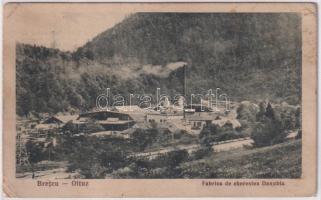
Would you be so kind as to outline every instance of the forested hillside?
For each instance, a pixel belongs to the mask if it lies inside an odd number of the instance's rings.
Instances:
[[[300,16],[293,13],[283,14],[248,14],[172,13],[137,13],[130,16],[112,28],[100,34],[87,44],[73,52],[62,52],[58,50],[21,44],[17,45],[17,115],[27,115],[30,111],[55,113],[60,111],[81,110],[87,110],[95,106],[96,97],[108,87],[112,89],[115,94],[129,95],[129,93],[156,93],[156,86],[171,94],[183,92],[183,68],[174,65],[183,62],[187,63],[187,88],[189,93],[219,87],[234,100],[242,99],[255,100],[268,98],[275,101],[286,101],[291,104],[300,104],[301,78],[301,25]]]
[[[17,114],[21,116],[27,116],[30,112],[39,113],[52,113],[76,111],[84,112],[94,108],[96,105],[96,97],[101,94],[106,94],[106,89],[110,88],[112,93],[111,96],[119,94],[125,97],[126,104],[128,104],[130,94],[149,94],[156,95],[156,88],[162,88],[163,93],[172,94],[176,92],[183,94],[183,68],[179,68],[175,70],[154,70],[154,72],[162,72],[161,76],[156,73],[144,73],[146,69],[151,70],[153,66],[143,66],[141,72],[131,73],[130,76],[123,76],[124,72],[120,72],[110,68],[97,62],[86,59],[75,60],[72,54],[68,52],[62,52],[56,49],[50,49],[43,47],[32,46],[30,45],[18,44],[16,47],[16,83],[17,105]],[[155,66],[158,69],[163,66]],[[135,104],[135,98],[131,101]],[[167,65],[163,67],[173,66]]]

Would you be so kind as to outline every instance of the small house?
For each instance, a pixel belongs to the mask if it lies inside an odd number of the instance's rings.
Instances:
[[[212,123],[212,121],[218,116],[214,114],[202,113],[194,113],[196,114],[186,115],[185,117],[187,121],[188,121],[191,126],[191,129],[196,130],[200,130],[204,128],[206,126]]]

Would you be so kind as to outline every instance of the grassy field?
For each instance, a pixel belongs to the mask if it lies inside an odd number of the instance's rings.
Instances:
[[[38,163],[34,164],[34,171],[44,171],[58,168],[65,167],[66,167],[67,163],[66,162],[50,161],[46,161],[42,163]],[[16,173],[32,172],[32,170],[31,165],[19,166],[21,165],[16,165]]]
[[[301,140],[297,140],[295,141],[290,141],[280,144],[268,147],[251,149],[243,151],[236,150],[232,151],[217,153],[209,157],[199,160],[185,163],[181,165],[182,171],[182,176],[185,178],[196,178],[194,177],[203,178],[301,178]]]
[[[123,170],[126,169],[124,173],[118,174],[113,178],[268,178],[300,178],[301,174],[301,140],[294,140],[268,147],[249,149],[238,149],[221,152],[217,152],[198,160],[192,160],[189,158],[177,165],[170,167],[167,162],[172,163],[175,159],[168,159],[166,162],[160,161],[164,166],[154,162],[139,162],[144,169],[137,168],[137,163],[128,164]],[[66,162],[45,161],[34,165],[34,169],[36,177],[42,177],[57,176],[66,177],[66,173],[61,170],[68,166]],[[17,177],[31,177],[31,170],[30,166],[17,166]]]

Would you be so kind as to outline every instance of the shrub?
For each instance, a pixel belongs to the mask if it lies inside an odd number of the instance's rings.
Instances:
[[[254,146],[259,147],[271,145],[283,142],[285,139],[287,134],[286,133],[282,128],[282,124],[280,121],[271,119],[266,117],[262,122],[257,122],[251,135],[251,137],[254,141]]]
[[[171,151],[165,154],[159,155],[158,157],[151,161],[150,166],[153,167],[164,167],[173,168],[179,165],[180,163],[185,161],[188,160],[188,156],[189,156],[188,152],[185,150],[174,150],[176,151]]]
[[[28,159],[31,164],[33,164],[45,159],[45,155],[43,153],[44,147],[43,143],[29,141],[24,145],[26,146],[26,150],[28,155]]]
[[[157,134],[158,130],[156,129],[151,129],[147,130],[141,129],[137,129],[131,136],[132,140],[132,143],[139,148],[140,151],[144,151],[145,149],[146,148],[152,144],[156,139]]]
[[[210,156],[213,152],[213,148],[211,147],[203,147],[203,148],[196,150],[198,151],[193,152],[193,159],[197,159],[195,160],[201,159],[207,156]]]
[[[259,147],[262,146],[266,146],[275,144],[280,143],[284,141],[287,135],[287,130],[291,130],[295,129],[300,114],[300,110],[296,108],[285,103],[280,104],[282,105],[275,106],[275,108],[272,107],[271,103],[268,103],[266,109],[263,108],[263,106],[260,106],[260,113],[261,113],[257,119],[256,125],[254,127],[251,136],[255,143],[255,146]]]
[[[178,166],[181,162],[186,161],[188,157],[188,152],[185,150],[178,150],[176,151],[172,151],[168,153],[167,154],[166,165],[173,168],[174,167]]]
[[[259,110],[257,105],[253,103],[251,103],[247,101],[243,101],[239,106],[237,109],[237,119],[241,120],[245,120],[251,122],[256,121],[256,116]]]
[[[79,170],[80,174],[87,178],[104,178],[106,174],[111,173],[115,170],[126,166],[130,163],[127,158],[128,152],[125,151],[117,145],[109,144],[94,137],[84,137],[75,138],[70,152],[67,157],[69,162],[68,170],[71,171]]]
[[[30,141],[29,141],[24,145],[26,146],[26,150],[28,155],[28,159],[31,165],[32,177],[33,179],[35,175],[34,172],[34,164],[42,160],[44,160],[45,157],[43,151],[44,147],[43,143],[34,142]]]
[[[214,124],[207,125],[209,126],[204,127],[199,136],[200,142],[202,146],[209,147],[211,146],[213,142],[214,142],[229,140],[244,137],[244,134],[242,134],[235,130],[234,129],[231,124],[227,124],[222,127],[220,127]]]

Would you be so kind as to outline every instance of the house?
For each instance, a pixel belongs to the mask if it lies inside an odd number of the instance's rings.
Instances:
[[[107,131],[122,131],[131,128],[135,123],[134,119],[128,114],[120,112],[112,111],[95,111],[97,112],[92,112],[80,114],[79,117],[75,123],[76,125],[83,126],[88,123],[92,122],[96,123],[100,125]]]
[[[146,122],[151,123],[156,122],[154,123],[162,124],[168,122],[170,122],[172,120],[181,120],[183,119],[183,115],[178,114],[160,113],[147,113],[146,116]]]
[[[298,136],[299,132],[297,131],[291,131],[291,133],[290,131],[286,137],[287,140],[295,140]]]
[[[187,106],[183,109],[185,110],[197,112],[213,112],[213,109],[207,105],[201,104],[191,104]]]
[[[49,117],[43,121],[39,124],[37,124],[33,127],[37,130],[32,134],[35,137],[46,137],[48,133],[56,132],[57,131],[64,126],[69,122],[71,122],[77,119],[79,117],[76,115],[55,115],[57,116],[53,116]]]
[[[203,128],[211,123],[217,116],[216,114],[210,113],[212,114],[200,112],[198,113],[197,113],[185,115],[185,119],[188,121],[191,126],[191,129],[195,130],[199,130],[203,129]]]
[[[79,117],[76,115],[57,115],[55,116],[49,117],[39,124],[35,125],[35,127],[33,127],[39,131],[46,131],[44,132],[51,130],[62,128],[63,126],[69,122],[71,122],[77,119]]]
[[[196,113],[190,114],[185,114],[186,124],[187,125],[191,128],[192,132],[190,133],[195,134],[199,134],[202,129],[207,126],[211,124],[214,124],[220,127],[227,126],[229,126],[235,129],[236,128],[241,127],[241,126],[240,122],[236,119],[232,119],[225,117],[224,117],[217,113],[209,112],[200,112]]]
[[[79,117],[76,115],[55,115],[57,116],[53,116],[48,118],[41,123],[41,124],[54,125],[52,124],[58,125],[58,127],[62,125],[64,125],[69,122],[71,122],[77,119]]]

